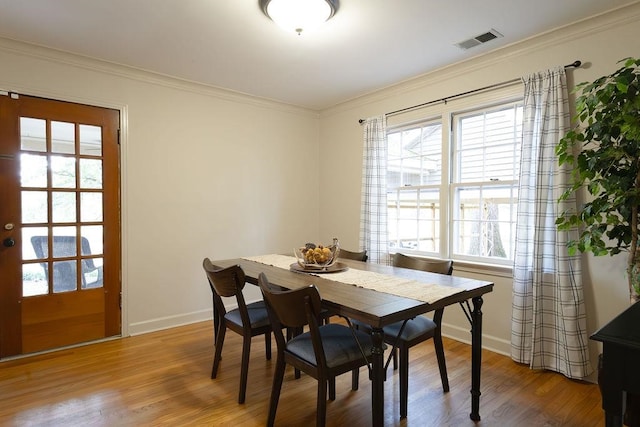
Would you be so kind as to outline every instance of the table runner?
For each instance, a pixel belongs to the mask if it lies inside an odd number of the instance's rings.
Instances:
[[[439,300],[463,291],[462,289],[434,284],[424,283],[405,278],[352,268],[345,271],[330,273],[303,273],[325,278],[330,280],[407,298],[429,303],[433,303]],[[289,270],[291,265],[297,262],[295,257],[277,254],[270,254],[241,258],[243,259]]]

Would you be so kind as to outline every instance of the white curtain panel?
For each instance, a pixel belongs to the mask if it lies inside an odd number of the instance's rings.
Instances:
[[[361,201],[360,238],[360,247],[367,250],[369,261],[373,263],[389,264],[388,247],[387,220],[387,192],[386,173],[387,151],[386,128],[386,117],[383,115],[366,119],[363,126],[364,130],[363,165]]]
[[[575,198],[558,203],[558,198],[569,185],[570,170],[564,166],[560,168],[554,149],[571,124],[565,72],[563,66],[558,68],[530,75],[522,79],[525,85],[522,149],[518,201],[514,271],[511,349],[512,360],[529,365],[533,369],[545,369],[559,372],[570,378],[579,379],[588,376],[592,371],[589,356],[580,262],[579,256],[569,256],[566,244],[570,237],[567,232],[559,232],[554,224],[559,212],[576,209]]]

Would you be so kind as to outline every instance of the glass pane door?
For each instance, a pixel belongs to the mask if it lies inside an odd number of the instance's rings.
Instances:
[[[104,207],[103,202],[103,161],[102,128],[97,126],[28,117],[20,117],[20,184],[22,223],[22,293],[24,297],[79,291],[103,286]]]

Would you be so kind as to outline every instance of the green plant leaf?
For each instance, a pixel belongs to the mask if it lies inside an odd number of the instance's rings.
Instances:
[[[640,59],[626,58],[618,62],[623,65],[610,75],[602,76],[593,81],[579,83],[572,92],[576,94],[576,111],[575,118],[579,123],[562,137],[555,148],[559,166],[571,167],[571,181],[558,198],[559,201],[584,198],[585,189],[587,194],[587,202],[582,204],[578,212],[562,212],[556,220],[556,227],[562,231],[581,230],[578,238],[567,242],[569,253],[590,252],[597,256],[608,254],[612,255],[629,250],[633,233],[640,234],[639,230],[631,230],[631,218],[637,213],[640,202],[640,153]],[[578,154],[574,155],[574,147],[580,149]]]

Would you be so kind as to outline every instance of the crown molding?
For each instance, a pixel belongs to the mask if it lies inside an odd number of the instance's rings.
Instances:
[[[321,117],[326,117],[367,106],[376,103],[384,101],[392,97],[400,97],[430,87],[436,87],[445,82],[457,79],[470,82],[470,87],[461,87],[460,92],[497,83],[489,79],[494,78],[490,72],[485,81],[465,79],[471,73],[477,73],[486,69],[493,69],[501,64],[517,64],[520,59],[534,52],[542,51],[551,47],[565,44],[570,41],[575,40],[609,30],[616,27],[640,20],[640,0],[628,5],[538,34],[529,38],[428,72],[393,84],[384,88],[357,97],[321,111]],[[589,58],[566,58],[566,63],[570,63],[577,59],[585,61]],[[395,106],[397,109],[404,108],[407,98],[398,100],[403,104]],[[434,98],[443,97],[449,94],[434,94]],[[535,71],[522,69],[522,75]],[[505,79],[516,78],[519,76],[509,76]]]
[[[249,105],[256,107],[279,110],[283,112],[315,117],[320,117],[317,111],[297,106],[205,84],[115,63],[51,48],[44,46],[0,37],[0,51],[47,61],[132,80],[211,97],[231,102]]]

